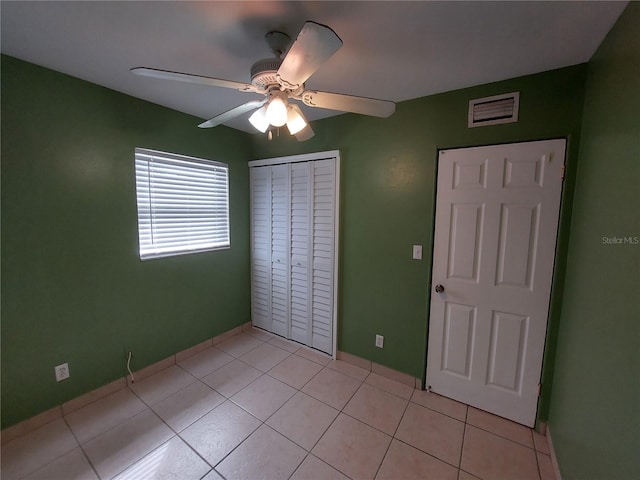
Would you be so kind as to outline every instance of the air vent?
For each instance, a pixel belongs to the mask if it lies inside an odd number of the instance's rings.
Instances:
[[[479,126],[518,122],[519,98],[519,92],[513,92],[506,94],[472,100],[469,102],[468,125],[470,128]]]

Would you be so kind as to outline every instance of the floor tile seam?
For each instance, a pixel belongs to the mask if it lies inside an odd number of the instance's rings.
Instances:
[[[100,396],[86,404],[85,404],[78,408],[72,411],[67,414],[62,414],[61,418],[65,418],[71,416],[84,409],[108,398],[119,393],[128,388],[128,380],[122,387],[112,392],[105,395]],[[80,396],[73,398],[79,398]],[[51,423],[50,421],[46,424]]]
[[[398,423],[395,428],[394,432],[391,436],[391,439],[388,444],[384,454],[377,468],[373,478],[375,479],[378,475],[383,464],[387,456],[391,446],[395,438],[395,434],[396,434],[400,424],[408,406],[409,402],[408,401]]]
[[[323,367],[323,368],[327,366],[333,359],[331,357],[328,363],[323,364],[311,359],[298,354],[299,351],[302,350],[302,347],[297,350],[298,351],[291,353],[298,356],[306,360],[310,361]]]
[[[213,464],[200,455],[195,446],[192,445],[187,439],[183,437],[179,434],[176,435],[183,441],[194,451],[214,470],[219,465],[241,445],[254,433],[265,423],[258,419],[261,423],[254,429],[249,432],[245,438],[241,441],[217,462]],[[216,470],[217,473],[224,477],[220,472]]]
[[[176,430],[163,419],[164,423],[177,435],[181,432],[185,430],[220,406],[224,403],[229,399],[225,397],[221,394],[213,389],[212,390],[217,393],[222,397],[222,401],[195,418],[194,420],[179,430]],[[153,412],[162,419],[159,413],[154,410],[150,407]],[[210,388],[212,387],[207,387]]]
[[[464,448],[465,441],[466,435],[467,423],[465,422],[463,426],[462,439],[460,448],[460,452],[458,462],[458,467],[456,468],[460,469],[462,467],[462,463]]]
[[[78,440],[75,434],[68,424],[66,420],[63,415],[62,419],[66,427],[69,431],[73,437],[73,438],[76,443],[73,447],[65,451],[56,457],[52,459],[44,464],[40,465],[16,478],[22,479],[27,477],[50,465],[64,456],[68,454],[74,450],[80,447],[86,458],[85,450],[82,450],[82,446]],[[54,421],[44,425],[43,426],[49,425],[59,419],[54,420]],[[90,465],[93,469],[93,466],[90,462]]]
[[[538,475],[538,478],[542,480],[542,475],[539,458],[538,457],[538,452],[534,450],[534,456],[535,458]]]
[[[291,479],[296,473],[300,468],[302,465],[311,454],[309,451],[305,457],[304,457],[300,463],[292,473],[287,478],[287,480]]]
[[[255,339],[255,337],[251,337],[261,343],[252,348],[237,355],[231,352],[218,347],[218,349],[231,356],[235,358],[235,359],[239,359],[242,356],[249,353],[254,350],[258,348],[267,342],[262,341],[258,339]]]
[[[339,412],[342,413],[352,419],[356,420],[373,429],[391,438],[395,437],[391,434],[382,430],[379,428],[372,425],[361,419],[356,417],[353,415],[343,411]],[[399,421],[398,426],[400,423]]]
[[[150,403],[144,400],[141,395],[137,394],[130,385],[127,386],[146,406],[150,408],[155,405],[178,393],[184,389],[190,386],[197,381],[201,380],[194,375],[178,366],[182,371],[189,375],[193,380],[187,384],[181,387],[177,390],[169,393],[157,399],[152,403]],[[153,375],[144,379],[143,381],[148,379],[153,378]],[[175,364],[171,366],[177,366],[177,364]]]
[[[203,476],[203,477],[209,474],[214,468],[189,442],[178,433],[176,433],[174,438],[178,438],[192,451],[210,467],[210,470],[206,472]],[[185,427],[185,429],[181,430],[181,432],[185,430],[189,427]]]
[[[363,385],[365,384],[370,387],[374,388],[388,394],[393,395],[393,396],[401,399],[407,402],[407,406],[410,401],[411,401],[410,398],[406,398],[393,392],[391,392],[385,389],[375,385],[366,382],[366,377],[365,379],[362,383]]]
[[[298,348],[296,351],[292,352],[275,344],[274,344],[269,341],[268,341],[264,343],[274,347],[284,351],[291,355],[295,354],[295,352],[299,350],[302,347],[298,347]],[[286,338],[285,340],[287,340]]]
[[[291,478],[294,474],[297,471],[308,456],[311,453],[305,450],[306,454],[301,460],[290,475],[287,478],[287,480]]]
[[[226,400],[232,402],[236,406],[244,411],[263,424],[266,424],[267,420],[268,420],[288,402],[295,394],[291,395],[284,403],[264,420],[261,419],[241,405],[235,400],[234,401],[232,397],[243,391],[260,378],[267,374],[264,374],[259,377],[240,390]]]
[[[375,373],[376,372],[371,371],[369,375],[367,376],[363,382],[370,386],[371,386],[380,390],[384,391],[409,402],[411,399],[413,395],[413,393],[407,398],[403,396],[393,392],[391,392],[380,387],[376,385],[369,383],[366,381],[370,376],[371,375]],[[394,380],[379,374],[375,374],[392,381],[396,381]],[[416,390],[415,387],[414,390]],[[409,386],[407,385],[410,388]]]
[[[409,402],[404,406],[404,410],[402,411],[402,415],[400,415],[400,420],[398,420],[398,424],[394,430],[393,433],[389,433],[379,429],[379,428],[369,424],[365,421],[357,417],[355,417],[351,414],[343,410],[348,407],[351,401],[356,394],[360,388],[358,388],[351,398],[343,408],[340,412],[356,420],[358,420],[368,426],[393,438],[398,430],[408,406],[409,406]]]
[[[396,427],[392,436],[392,438],[396,438],[396,435],[398,431],[400,426],[409,406],[410,402],[411,401],[407,401],[399,421]]]
[[[262,374],[266,374],[267,372],[261,370],[250,364],[244,360],[243,360],[239,357],[234,359],[240,362],[249,367],[258,371]]]
[[[279,349],[287,353],[287,356],[281,360],[275,365],[269,368],[268,370],[264,371],[261,370],[255,366],[250,364],[244,360],[241,359],[243,358],[238,357],[237,360],[259,371],[264,374],[274,368],[292,355],[294,355],[292,353],[287,351],[283,349]],[[277,349],[278,347],[273,346]]]
[[[481,427],[478,426],[471,423],[466,423],[465,421],[465,425],[468,425],[473,427],[484,432],[489,433],[495,436],[508,441],[514,444],[519,446],[524,447],[535,452],[536,452],[535,447],[532,447],[519,442],[500,434],[494,432],[485,428]]]
[[[461,423],[466,423],[466,412],[465,415],[465,420],[461,420],[458,418],[431,407],[423,405],[419,403],[409,399],[409,403],[412,403],[418,406],[429,410],[447,417],[451,419],[455,420]]]
[[[344,413],[344,410],[346,407],[352,400],[363,384],[365,382],[361,381],[360,382],[360,383],[343,406],[339,409],[341,413]],[[337,372],[335,373],[339,373],[341,372]],[[353,378],[351,377],[350,377],[348,378]]]
[[[224,477],[216,468],[242,445],[261,427],[266,423],[257,418],[260,423],[257,427],[249,432],[245,438],[241,441],[234,447],[216,463],[213,467],[217,473]],[[208,461],[207,464],[211,465]]]
[[[160,417],[149,407],[149,410],[168,428],[172,435],[165,441],[154,447],[142,454],[142,456],[138,457],[119,471],[110,477],[110,479],[114,478],[122,473],[139,461],[144,458],[151,453],[161,446],[170,441],[174,438],[178,436],[173,429],[164,422],[164,420]],[[98,474],[97,469],[90,460],[88,455],[85,450],[83,445],[81,445],[84,454],[87,459],[95,472],[98,479],[104,478]],[[94,439],[103,434],[114,429],[112,428],[93,438]],[[134,417],[145,412],[144,411],[134,416]],[[121,422],[118,426],[123,424]]]
[[[403,444],[419,451],[441,462],[458,470],[461,468],[431,453],[424,450],[419,447],[399,438],[394,436],[393,439]]]
[[[358,422],[379,432],[388,437],[389,441],[384,454],[381,458],[377,468],[376,467],[376,472],[373,478],[375,478],[384,460],[392,442],[394,437],[383,431],[375,427],[370,425],[362,420],[358,419],[347,413],[343,411],[339,412]],[[339,414],[334,421],[339,417]],[[351,478],[348,475],[346,476]]]
[[[110,476],[108,480],[110,480],[125,472],[129,468],[136,464],[138,462],[146,457],[157,449],[164,445],[173,439],[178,436],[175,434],[169,438],[165,441],[161,443],[157,446],[153,448],[149,451],[143,454],[143,455],[124,467],[116,473]],[[97,479],[103,479],[102,478],[99,474]]]
[[[313,375],[312,376],[306,383],[299,388],[295,387],[291,385],[287,384],[288,385],[305,394],[310,396],[312,395],[307,394],[304,392],[302,392],[302,389],[314,379],[317,375],[321,373],[324,368],[322,368],[319,370]],[[271,369],[265,373],[271,377],[284,383],[287,383],[269,374],[269,372],[278,366],[280,364],[278,364]],[[298,357],[311,362],[315,364],[316,365],[321,365],[314,362],[303,357]],[[296,354],[292,353],[287,359]]]
[[[361,379],[353,375],[339,370],[331,367],[331,361],[324,367],[330,369],[335,372],[340,373],[344,375],[364,383],[369,374],[373,372],[370,371],[364,378]],[[354,365],[353,364],[354,367],[361,368]]]
[[[126,418],[95,435],[81,442],[76,438],[79,446],[84,448],[87,444],[95,440],[101,436],[119,427],[148,411],[152,413],[157,416],[156,412],[152,408],[145,404],[145,408],[138,412]],[[71,430],[75,438],[75,434],[71,428],[71,427],[68,428]]]
[[[285,433],[279,431],[274,427],[266,423],[279,412],[296,394],[291,397],[280,407],[264,421],[265,424],[282,435],[289,440],[302,448],[309,453],[313,450],[320,440],[326,433],[333,424],[338,417],[341,412],[337,409],[303,392],[299,391],[298,392],[308,396],[309,397],[324,404],[326,406],[337,412],[333,420],[329,424],[322,432],[312,447],[308,449],[298,443],[293,439],[288,437]]]
[[[472,473],[467,470],[465,470],[461,468],[459,468],[459,472],[463,472],[471,476],[480,480],[482,480],[483,479],[476,474]]]
[[[341,470],[336,466],[324,460],[317,455],[312,452],[317,446],[318,444],[327,433],[329,430],[336,422],[342,412],[340,410],[333,420],[327,427],[323,433],[318,439],[314,445],[309,452],[310,455],[312,455],[339,472],[344,475],[350,479],[353,478]]]
[[[310,451],[298,444],[294,441],[285,435],[269,425],[264,421],[261,425],[242,441],[241,444],[245,442],[256,431],[263,426],[271,430],[296,446],[300,448],[306,453],[302,459],[288,478],[290,478],[300,466],[306,458],[310,453]]]
[[[321,462],[345,476],[347,479],[352,480],[353,478],[341,470],[336,466],[326,461],[314,454],[310,451],[305,459],[305,461],[307,457],[312,456],[316,459]],[[290,479],[295,473],[295,472],[289,477]],[[301,464],[304,463],[304,459]]]
[[[208,371],[201,376],[200,377],[188,370],[188,369],[177,363],[176,362],[176,366],[177,366],[187,373],[191,375],[201,381],[205,377],[211,374],[235,360],[235,356],[230,358],[232,359],[222,365],[219,366],[210,371]]]

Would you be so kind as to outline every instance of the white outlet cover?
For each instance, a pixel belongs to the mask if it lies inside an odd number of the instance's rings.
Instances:
[[[413,245],[413,259],[421,260],[422,258],[422,245]]]
[[[380,335],[376,335],[375,343],[376,347],[381,348],[383,348],[384,342],[384,336]]]
[[[65,363],[54,367],[55,373],[56,381],[61,381],[70,377],[68,363]]]

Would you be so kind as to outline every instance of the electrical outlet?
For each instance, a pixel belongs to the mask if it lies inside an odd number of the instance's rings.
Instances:
[[[384,336],[380,335],[376,335],[375,342],[375,346],[379,348],[383,348],[384,342]]]
[[[70,375],[68,363],[64,363],[55,367],[54,366],[56,382],[57,380],[59,382],[70,377]]]
[[[422,245],[413,245],[413,253],[412,258],[417,260],[421,260],[422,258]]]

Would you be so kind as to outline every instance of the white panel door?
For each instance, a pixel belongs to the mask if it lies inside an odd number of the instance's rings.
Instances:
[[[532,427],[535,420],[553,269],[566,140],[544,141],[440,151],[439,161],[430,317],[427,368],[427,384],[433,391]]]
[[[291,333],[290,338],[307,345],[311,345],[311,330],[310,326],[311,312],[310,266],[312,243],[310,218],[313,205],[311,197],[313,179],[311,175],[312,164],[308,162],[291,164],[291,243],[290,276],[291,290],[290,303]]]
[[[327,353],[332,353],[333,347],[334,284],[335,234],[336,165],[335,160],[320,160],[313,162],[313,211],[312,226],[313,230],[312,243],[313,250],[312,267],[312,287],[311,346]]]
[[[271,286],[272,290],[271,305],[271,331],[279,335],[289,338],[289,310],[290,306],[289,295],[290,290],[289,275],[290,245],[290,193],[289,164],[271,166]]]
[[[255,168],[250,170],[250,185],[251,237],[252,274],[252,320],[254,325],[267,330],[272,330],[271,321],[271,181],[270,168]]]

